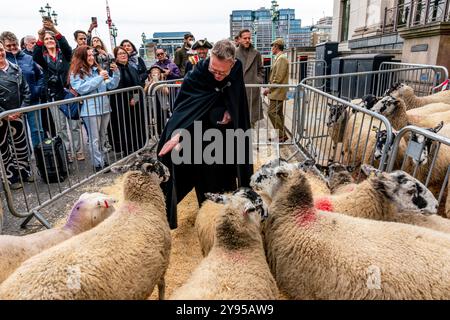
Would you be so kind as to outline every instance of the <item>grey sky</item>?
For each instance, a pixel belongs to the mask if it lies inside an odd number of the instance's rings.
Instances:
[[[118,42],[126,37],[138,46],[141,42],[141,35],[144,31],[149,38],[154,32],[175,31],[191,31],[197,39],[204,38],[214,41],[229,37],[229,16],[232,10],[247,9],[257,9],[264,6],[268,9],[271,4],[270,0],[249,0],[197,1],[175,0],[161,1],[109,0],[112,18],[118,29]],[[98,17],[99,27],[95,34],[99,35],[105,42],[109,43],[109,39],[106,20],[105,0],[78,0],[74,1],[60,0],[50,0],[49,3],[58,14],[58,30],[68,38],[70,44],[74,45],[72,33],[77,29],[88,29],[92,15]],[[48,1],[22,0],[16,5],[12,1],[0,0],[2,4],[0,14],[0,31],[8,30],[14,32],[19,38],[28,34],[36,34],[41,25],[39,10],[41,6],[45,6]],[[325,15],[332,15],[333,7],[333,0],[278,0],[280,8],[291,8],[296,10],[296,18],[302,19],[302,25],[309,25]]]

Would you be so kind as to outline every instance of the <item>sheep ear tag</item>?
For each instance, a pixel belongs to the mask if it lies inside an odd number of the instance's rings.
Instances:
[[[97,206],[100,207],[106,208],[107,209],[111,207],[118,201],[113,198],[105,198],[107,199],[100,200],[97,202]]]

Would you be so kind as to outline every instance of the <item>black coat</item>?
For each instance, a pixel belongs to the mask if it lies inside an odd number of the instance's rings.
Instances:
[[[231,71],[230,75],[219,83],[208,70],[210,59],[206,59],[198,63],[194,71],[186,76],[180,91],[175,101],[173,114],[162,133],[158,149],[158,154],[164,145],[178,129],[185,129],[193,133],[193,126],[195,121],[202,121],[203,131],[210,128],[220,129],[224,134],[225,129],[241,129],[245,131],[250,129],[250,120],[241,61],[237,61]],[[199,202],[204,201],[204,192],[219,192],[234,191],[237,186],[249,186],[250,178],[253,172],[253,167],[251,163],[251,141],[247,140],[246,151],[246,164],[238,165],[218,164],[208,165],[204,163],[200,164],[189,164],[173,165],[170,153],[160,159],[169,169],[171,173],[171,179],[163,187],[165,192],[168,218],[171,228],[177,228],[177,218],[176,205],[195,187]],[[229,112],[232,118],[232,123],[227,128],[218,126],[216,121],[221,121],[225,110]],[[203,150],[208,143],[203,143]],[[192,154],[195,149],[192,145]]]
[[[21,70],[17,65],[10,63],[7,72],[0,72],[0,112],[28,106],[30,105],[30,99],[31,95],[30,92],[29,87],[23,74]]]
[[[64,98],[64,87],[67,87],[68,83],[68,73],[70,68],[70,64],[72,56],[72,49],[64,36],[57,36],[56,40],[57,40],[58,53],[55,61],[53,61],[49,55],[47,49],[40,42],[35,46],[33,54],[33,60],[43,68],[44,76],[44,90],[48,95],[48,100],[60,100]]]
[[[143,107],[143,96],[140,91],[135,90],[114,95],[110,99],[112,113],[109,128],[109,138],[115,151],[118,152],[123,152],[127,155],[140,149],[145,143],[145,111]],[[117,64],[120,71],[120,81],[117,89],[129,88],[142,85],[141,84],[137,70],[128,64],[127,65]],[[135,95],[139,95],[139,102],[134,106],[130,106],[130,101]]]

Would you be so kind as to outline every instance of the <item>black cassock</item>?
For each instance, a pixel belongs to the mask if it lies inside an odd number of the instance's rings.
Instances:
[[[208,70],[210,60],[209,58],[198,63],[195,70],[186,75],[180,91],[175,101],[173,114],[162,133],[158,148],[158,153],[167,141],[171,139],[173,133],[178,133],[178,129],[185,129],[193,133],[194,122],[201,121],[203,132],[209,129],[219,129],[225,138],[225,129],[241,129],[245,131],[250,129],[250,119],[243,76],[242,63],[237,60],[229,75],[222,81],[218,82]],[[251,139],[246,139],[245,164],[184,164],[178,165],[172,164],[171,152],[159,159],[169,168],[171,175],[170,180],[162,185],[166,198],[167,214],[171,229],[177,228],[177,204],[195,187],[199,204],[205,200],[204,192],[222,192],[233,191],[238,187],[248,187],[253,170],[251,162]],[[224,111],[228,111],[233,121],[227,125],[221,125],[216,123],[223,120]],[[202,152],[205,147],[210,142],[203,142]],[[194,151],[194,142],[191,148],[192,158]],[[233,157],[237,158],[236,145]],[[223,152],[226,158],[225,145]]]

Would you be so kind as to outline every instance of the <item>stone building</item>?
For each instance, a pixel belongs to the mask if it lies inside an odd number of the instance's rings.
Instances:
[[[340,52],[365,53],[385,52],[394,53],[402,62],[443,65],[450,69],[450,61],[448,57],[450,53],[450,0],[334,0],[332,36],[332,41],[340,41]]]

